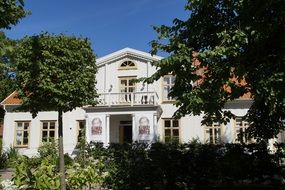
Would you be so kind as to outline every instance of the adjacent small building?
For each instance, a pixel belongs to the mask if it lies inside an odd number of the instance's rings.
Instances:
[[[238,117],[232,120],[226,125],[215,123],[210,126],[201,126],[202,116],[186,116],[180,119],[173,118],[173,114],[178,109],[172,104],[176,101],[167,95],[175,82],[175,76],[167,75],[152,84],[135,83],[133,79],[150,76],[156,72],[156,68],[150,64],[163,58],[158,56],[153,56],[148,53],[128,48],[126,48],[97,59],[98,72],[96,74],[97,83],[95,87],[99,93],[98,104],[95,106],[85,106],[63,114],[64,136],[64,148],[65,152],[72,154],[81,136],[85,136],[88,142],[92,141],[103,142],[106,146],[110,143],[123,143],[135,141],[149,143],[160,141],[165,143],[174,141],[183,143],[188,142],[194,139],[198,139],[202,142],[207,143],[226,143],[237,142],[237,134],[248,127],[248,123],[241,118],[247,113],[251,103],[251,99],[246,97],[227,103],[225,109],[229,110]],[[30,156],[37,154],[37,149],[45,142],[53,140],[57,138],[58,113],[54,111],[46,112],[39,112],[37,117],[33,118],[29,112],[20,112],[15,109],[21,105],[21,101],[17,97],[17,91],[13,93],[0,103],[6,111],[3,124],[3,148],[15,147],[19,149],[20,153]]]

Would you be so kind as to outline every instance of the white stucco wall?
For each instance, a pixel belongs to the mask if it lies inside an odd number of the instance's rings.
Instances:
[[[156,92],[159,98],[158,103],[162,111],[161,117],[156,111],[148,111],[144,110],[136,111],[131,111],[127,109],[123,111],[113,111],[107,112],[105,111],[86,113],[83,109],[79,108],[70,112],[64,113],[63,117],[64,131],[64,142],[65,152],[71,153],[76,145],[78,132],[77,125],[77,120],[86,120],[86,137],[87,141],[93,140],[102,142],[106,144],[110,142],[119,142],[119,129],[120,121],[124,121],[131,120],[133,128],[133,141],[146,140],[154,141],[157,137],[162,141],[164,137],[163,119],[167,119],[172,118],[174,113],[178,109],[171,103],[166,103],[162,101],[163,84],[161,79],[151,84],[144,84],[140,83],[136,84],[136,92]],[[120,77],[134,77],[138,78],[150,76],[156,72],[156,68],[149,63],[152,59],[150,55],[146,53],[133,50],[126,49],[106,56],[97,60],[98,70],[96,77],[97,81],[96,88],[99,93],[108,93],[112,84],[111,94],[120,92]],[[35,155],[41,143],[41,120],[57,120],[57,112],[40,112],[37,117],[33,119],[30,113],[16,112],[7,112],[4,121],[4,126],[3,145],[6,149],[13,145],[15,136],[15,121],[31,121],[30,132],[30,139],[28,148],[20,148],[20,153],[28,155]],[[180,142],[185,143],[197,138],[203,143],[205,139],[204,127],[201,126],[202,116],[187,116],[180,119]],[[143,116],[149,117],[151,127],[150,132],[150,136],[138,136],[138,119]],[[249,108],[249,104],[237,101],[226,106],[226,108],[233,112],[237,116],[244,116]],[[234,122],[233,120],[223,127],[222,133],[225,142],[233,142],[234,128]],[[97,116],[102,122],[102,134],[91,137],[91,132],[92,120]],[[120,64],[127,60],[132,61],[137,65],[136,69],[124,70],[119,69]],[[159,59],[157,56],[153,60]]]
[[[36,118],[32,118],[31,114],[27,112],[7,112],[4,118],[3,141],[3,146],[4,150],[8,150],[9,148],[14,146],[15,134],[15,129],[16,121],[30,121],[29,138],[29,143],[27,148],[20,148],[18,149],[20,153],[25,155],[30,156],[37,154],[37,149],[41,144],[41,121],[48,121],[46,120],[53,121],[57,121],[58,117],[58,112],[39,112]],[[77,126],[77,120],[85,120],[85,111],[79,108],[78,109],[63,114],[63,124],[64,128],[63,132],[64,136],[64,147],[66,152],[71,154],[77,142],[78,129]],[[56,130],[56,138],[57,136],[57,128]],[[56,129],[58,123],[56,122]]]

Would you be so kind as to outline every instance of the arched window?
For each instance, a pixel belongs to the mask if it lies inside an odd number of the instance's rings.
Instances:
[[[121,63],[119,69],[136,69],[136,64],[134,62],[130,61],[123,61],[125,62]]]

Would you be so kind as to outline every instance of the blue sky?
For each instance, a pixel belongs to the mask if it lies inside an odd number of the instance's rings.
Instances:
[[[186,19],[189,13],[183,10],[187,0],[25,0],[25,7],[33,13],[31,15],[23,19],[15,26],[10,30],[6,32],[7,36],[14,39],[22,38],[23,36],[37,34],[41,32],[46,31],[53,33],[62,33],[70,35],[83,36],[89,38],[92,43],[92,47],[95,53],[100,57],[120,49],[127,47],[149,52],[151,48],[149,42],[157,37],[156,33],[153,31],[152,26],[163,25],[171,25],[174,18]]]

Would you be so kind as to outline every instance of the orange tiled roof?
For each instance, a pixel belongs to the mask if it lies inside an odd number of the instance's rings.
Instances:
[[[18,105],[22,104],[22,100],[17,97],[18,95],[19,94],[15,91],[12,93],[1,102],[1,105]]]
[[[194,84],[198,86],[202,84],[204,80],[205,77],[204,72],[207,68],[205,67],[199,67],[201,63],[197,58],[197,52],[193,52],[193,56],[192,63],[197,69],[196,71],[196,75],[200,76],[201,78],[196,81],[195,82]],[[246,85],[246,81],[244,79],[240,81],[239,82],[235,76],[233,76],[230,80],[236,83],[237,85],[244,86]],[[247,99],[251,99],[251,93],[249,92],[247,92],[237,99],[241,99],[243,100]],[[224,90],[231,93],[231,88],[229,86],[225,85],[224,86]]]

